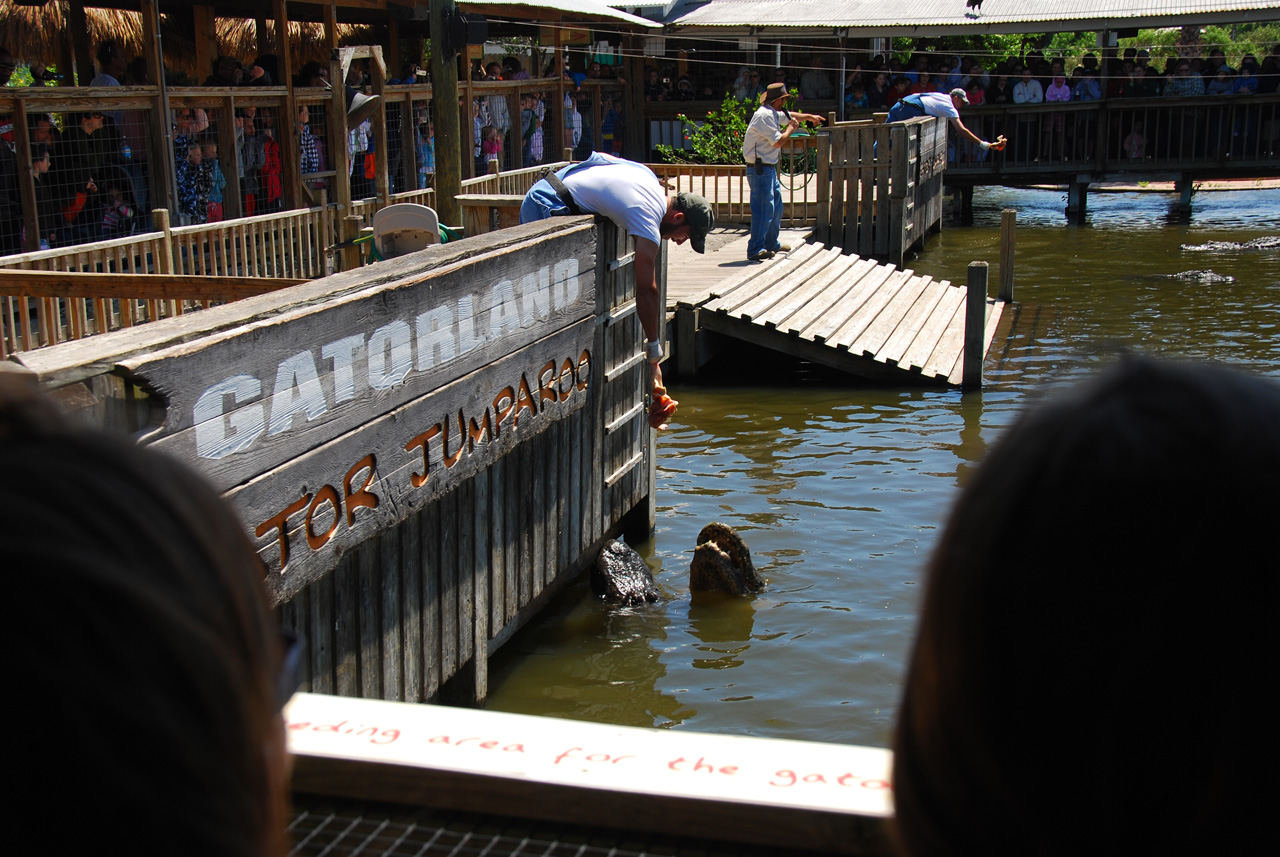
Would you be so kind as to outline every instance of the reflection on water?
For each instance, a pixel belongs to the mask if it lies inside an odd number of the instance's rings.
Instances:
[[[998,260],[1000,209],[1019,208],[1016,298],[986,362],[987,387],[979,394],[870,388],[800,367],[761,382],[756,360],[731,362],[730,377],[695,385],[675,385],[681,417],[659,442],[658,533],[642,550],[669,600],[658,604],[606,613],[582,584],[571,588],[535,626],[512,642],[493,666],[490,708],[606,722],[877,745],[888,743],[927,556],[957,487],[1018,409],[1046,391],[1090,372],[1124,349],[1221,362],[1280,378],[1280,247],[1183,251],[1182,246],[1275,237],[1280,191],[1197,194],[1191,223],[1169,225],[1162,219],[1173,197],[1148,194],[1092,195],[1087,226],[1066,226],[1061,193],[989,188],[975,195],[975,227],[946,229],[910,267],[921,273],[962,283],[969,260]],[[688,567],[700,528],[715,519],[739,530],[768,584],[751,600],[692,604],[687,587]],[[1211,283],[1172,275],[1207,269],[1233,281]]]

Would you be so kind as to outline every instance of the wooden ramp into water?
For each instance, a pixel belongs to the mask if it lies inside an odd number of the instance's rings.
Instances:
[[[679,300],[676,306],[676,362],[681,372],[689,371],[696,331],[709,331],[875,380],[959,386],[963,379],[966,288],[925,276],[814,244],[803,244],[784,256],[742,268],[702,293]],[[982,354],[990,347],[1005,304],[987,298]]]

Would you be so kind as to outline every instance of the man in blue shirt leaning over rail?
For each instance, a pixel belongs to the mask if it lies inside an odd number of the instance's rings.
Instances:
[[[681,245],[688,239],[696,253],[705,253],[705,236],[715,226],[712,208],[703,196],[687,192],[668,197],[662,183],[647,166],[598,151],[582,162],[565,167],[535,183],[525,195],[520,212],[521,224],[556,216],[592,213],[607,217],[635,238],[636,309],[646,337],[645,355],[650,365],[651,385],[650,424],[661,429],[675,410],[675,402],[666,396],[659,364],[663,357],[660,335],[664,307],[660,307],[656,275],[656,259],[661,240],[666,237]]]
[[[955,88],[950,93],[930,92],[914,94],[900,99],[889,109],[888,122],[899,122],[925,115],[949,119],[951,125],[957,129],[966,139],[986,150],[993,148],[1000,150],[1005,147],[1006,138],[1002,135],[992,142],[985,141],[969,130],[959,118],[959,106],[970,104],[963,89]]]

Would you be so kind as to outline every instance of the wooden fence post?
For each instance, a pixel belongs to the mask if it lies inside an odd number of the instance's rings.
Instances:
[[[988,281],[988,262],[970,262],[968,271],[964,339],[962,389],[967,390],[979,389],[982,385],[982,366],[985,355],[985,338],[986,304]]]
[[[1016,241],[1016,209],[1003,209],[1001,218],[1000,259],[998,297],[1002,302],[1012,302],[1014,293],[1014,265]]]
[[[153,223],[156,231],[162,232],[164,236],[159,257],[155,260],[155,264],[161,274],[174,274],[174,266],[170,212],[166,209],[154,209],[152,213]]]

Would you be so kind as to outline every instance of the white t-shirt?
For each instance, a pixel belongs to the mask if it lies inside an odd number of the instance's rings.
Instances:
[[[634,237],[642,237],[661,243],[659,227],[668,207],[666,193],[653,172],[641,164],[596,151],[582,163],[571,168],[569,173],[561,179],[581,209],[606,216]]]
[[[949,93],[933,92],[925,92],[917,95],[926,114],[941,118],[959,118],[959,113]]]

